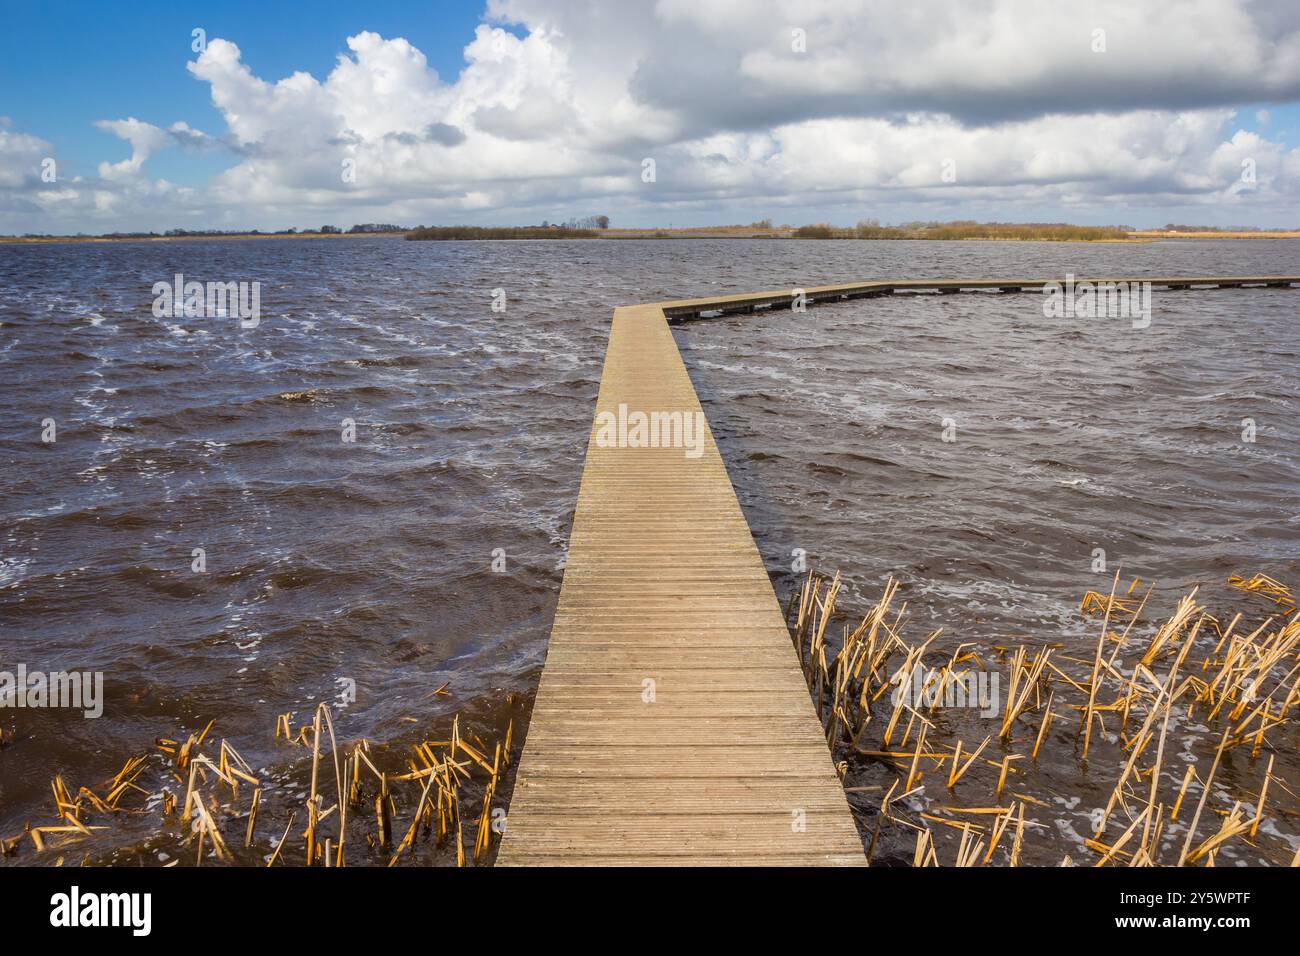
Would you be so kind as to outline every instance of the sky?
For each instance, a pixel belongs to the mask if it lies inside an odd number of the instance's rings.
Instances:
[[[1300,228],[1300,5],[1293,0],[1073,0],[1069,4],[1035,0],[459,0],[182,3],[0,0],[0,234],[316,227],[326,224],[525,224],[607,214],[615,226],[644,226],[930,220],[1041,221],[1156,226],[1168,223]]]

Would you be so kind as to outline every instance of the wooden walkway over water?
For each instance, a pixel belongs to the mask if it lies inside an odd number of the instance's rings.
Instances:
[[[795,864],[864,864],[863,849],[773,589],[707,424],[697,458],[682,447],[627,447],[611,441],[600,425],[621,412],[703,414],[667,321],[710,313],[788,307],[801,292],[810,302],[907,292],[1041,289],[1048,280],[872,282],[667,302],[615,309],[556,616],[497,861],[499,865]],[[1298,277],[1167,278],[1136,277],[1093,282],[1150,282],[1164,288],[1290,286]]]

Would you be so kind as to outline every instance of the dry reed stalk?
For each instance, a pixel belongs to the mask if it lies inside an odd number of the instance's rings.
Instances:
[[[921,819],[929,822],[936,823],[954,830],[961,831],[966,831],[972,829],[977,833],[983,833],[983,828],[979,826],[963,820],[954,820],[941,816],[926,812],[920,814]]]
[[[798,613],[791,629],[801,668],[805,665],[803,649],[804,641],[807,631],[811,605],[811,596],[816,578],[815,572],[810,570],[801,587],[799,594],[799,600]]]
[[[418,835],[418,830],[429,793],[436,780],[436,774],[430,773],[427,777],[410,826],[389,861],[388,866],[393,866],[405,850],[413,845]]]
[[[1000,799],[1004,788],[1011,761],[1024,758],[1020,755],[1005,755],[1000,765],[1000,771],[995,794],[998,799]]]
[[[209,840],[220,861],[228,862],[234,858],[225,843],[220,831],[203,801],[200,793],[196,791],[192,795],[191,799],[194,811],[194,829],[199,833],[198,850],[196,865],[201,865],[204,839]]]
[[[1263,810],[1265,803],[1273,768],[1275,755],[1270,754],[1268,763],[1254,817],[1250,829],[1250,838],[1253,842],[1257,835],[1258,825],[1263,816]]]
[[[113,779],[109,786],[109,791],[104,801],[115,810],[122,795],[129,789],[133,789],[147,795],[147,791],[135,785],[134,781],[143,773],[147,766],[145,757],[139,756],[130,759]]]
[[[1122,855],[1121,848],[1128,842],[1139,823],[1143,823],[1149,816],[1150,810],[1145,808],[1140,815],[1131,822],[1129,826],[1115,843],[1109,846],[1096,839],[1085,840],[1085,844],[1091,848],[1104,852],[1102,856],[1094,866],[1101,867],[1113,856]]]
[[[1160,803],[1153,808],[1152,823],[1149,830],[1149,842],[1144,841],[1130,863],[1131,866],[1153,866],[1157,865],[1158,850],[1165,823],[1163,814],[1164,804]],[[1144,835],[1147,831],[1147,827],[1144,823]]]
[[[336,780],[337,806],[340,815],[337,846],[334,851],[336,855],[334,865],[340,867],[345,865],[344,847],[346,834],[346,821],[347,805],[343,795],[343,784],[344,774],[339,759],[338,746],[332,719],[332,715],[328,705],[321,703],[317,709],[318,718],[322,716],[330,736],[332,760],[334,765]]]
[[[1008,813],[1008,807],[1001,806],[979,807],[935,806],[935,810],[949,813],[999,817]]]
[[[906,780],[904,788],[907,792],[911,790],[914,782],[919,778],[918,773],[919,763],[924,746],[926,735],[926,726],[922,724],[921,729],[918,735],[916,747]]]
[[[1161,656],[1165,653],[1169,645],[1178,641],[1193,617],[1203,612],[1203,608],[1197,606],[1194,599],[1198,589],[1194,587],[1191,592],[1180,599],[1173,615],[1157,631],[1140,661],[1144,667],[1149,667]]]
[[[1249,665],[1249,656],[1256,651],[1255,641],[1271,624],[1271,618],[1261,624],[1256,630],[1245,636],[1233,636],[1226,638],[1228,645],[1227,652],[1217,666],[1218,673],[1204,688],[1198,699],[1215,705],[1210,714],[1210,719],[1215,719],[1226,701],[1232,699],[1233,689],[1239,685]],[[1216,665],[1208,656],[1203,663],[1203,669],[1208,669]],[[1218,653],[1222,645],[1222,640],[1214,653]]]
[[[1188,829],[1187,836],[1181,851],[1177,865],[1180,867],[1184,865],[1192,844],[1200,817],[1211,790],[1213,781],[1226,744],[1228,731],[1225,730],[1211,767],[1210,773],[1204,783],[1201,796],[1195,813]]]
[[[1010,856],[1010,866],[1015,867],[1019,865],[1020,855],[1023,843],[1023,836],[1025,823],[1024,818],[1024,803],[1021,802],[1017,816],[1017,824],[1015,836]]]
[[[974,751],[963,765],[958,770],[957,765],[957,755],[954,751],[953,760],[953,766],[950,772],[948,782],[948,788],[952,789],[972,765],[992,739],[991,735],[985,738],[978,748]]]
[[[306,805],[307,825],[304,835],[305,843],[306,865],[310,867],[314,864],[318,854],[318,849],[316,839],[316,829],[318,822],[318,809],[314,800],[309,798]]]
[[[201,753],[195,753],[190,759],[192,768],[196,770],[199,774],[203,774],[205,769],[212,772],[219,781],[234,789],[237,783],[236,778],[226,773],[208,757]],[[204,775],[204,783],[206,783],[206,775]]]
[[[375,766],[369,757],[369,747],[368,742],[363,741],[354,748],[354,757],[360,758],[371,771],[377,780],[381,780],[384,776]]]
[[[916,835],[916,844],[913,859],[913,867],[937,866],[937,858],[932,833],[928,828],[919,828]]]
[[[1138,745],[1130,747],[1130,752],[1104,810],[1094,836],[1100,836],[1103,832],[1116,803],[1127,806],[1123,798],[1128,777],[1134,773],[1136,764],[1147,743],[1151,739],[1153,723],[1168,709],[1187,686],[1186,682],[1178,690],[1170,694],[1163,695],[1149,711],[1143,725],[1134,741]]]
[[[465,740],[461,739],[458,743],[461,750],[490,774],[496,773],[493,767],[487,760],[486,757],[477,750],[469,745]]]
[[[486,852],[490,844],[491,822],[491,802],[495,794],[501,755],[500,746],[498,743],[491,770],[491,777],[485,789],[483,807],[479,820],[474,851],[474,861],[478,862],[482,854]]]
[[[1089,750],[1092,726],[1093,708],[1097,697],[1100,666],[1112,610],[1115,605],[1115,590],[1118,582],[1119,570],[1117,569],[1114,576],[1110,596],[1105,604],[1103,624],[1097,645],[1088,691],[1088,701],[1083,715],[1084,733],[1083,757],[1086,759]],[[1081,609],[1086,611],[1089,597],[1095,594],[1089,591],[1085,596]],[[1013,673],[1012,686],[1014,692],[1015,678]]]
[[[1114,584],[1108,598],[1095,591],[1086,591],[1080,606],[1080,612],[1087,614],[1093,614],[1102,613],[1108,615],[1117,612],[1122,615],[1133,615],[1136,611],[1136,605],[1128,600],[1114,598]],[[1117,584],[1118,570],[1115,576]]]
[[[1229,640],[1234,632],[1237,625],[1242,620],[1242,615],[1239,611],[1233,617],[1226,629],[1222,628],[1217,621],[1213,622],[1220,639],[1202,664],[1202,671],[1209,670],[1211,658],[1215,657],[1220,653],[1225,642]]]
[[[387,775],[380,773],[381,786],[379,794],[375,797],[375,804],[380,846],[387,851],[391,845],[391,825],[393,806],[388,787]]]
[[[181,823],[188,823],[190,819],[190,800],[191,796],[194,791],[195,778],[198,769],[197,765],[190,765],[189,771],[187,787],[182,807]]]
[[[1186,857],[1186,862],[1190,864],[1208,855],[1212,859],[1214,852],[1230,839],[1250,829],[1251,821],[1245,818],[1244,813],[1241,809],[1241,803],[1237,802],[1223,821],[1219,830],[1208,838]]]
[[[320,806],[317,795],[320,748],[321,713],[318,707],[313,718],[312,757],[310,788],[307,800],[307,812],[308,822],[305,834],[306,840],[306,866],[314,865],[316,857],[316,829]]]
[[[296,814],[291,812],[289,820],[283,833],[266,865],[269,868],[274,865],[280,854],[283,848],[293,824]]]
[[[1158,828],[1161,814],[1154,808],[1159,784],[1159,777],[1172,707],[1172,694],[1166,702],[1155,760],[1150,770],[1151,784],[1140,846],[1141,852],[1150,853],[1152,863],[1159,848],[1154,846],[1148,851],[1148,840],[1152,823]],[[1193,628],[1171,667],[1167,680],[1170,687],[1174,685],[1177,673],[1189,651],[1200,626],[1199,621]]]
[[[868,865],[870,865],[879,836],[884,823],[889,819],[889,811],[894,792],[897,787],[896,778],[891,784],[882,801],[873,833],[867,848],[866,854]]]
[[[353,752],[348,761],[351,767],[348,797],[348,805],[355,810],[359,810],[361,806],[361,786],[360,775],[361,759],[357,752],[359,745],[354,746]]]
[[[78,816],[80,809],[69,793],[61,776],[56,776],[51,783],[57,815],[71,825],[80,827]]]
[[[262,793],[262,789],[259,787],[253,792],[245,838],[245,848],[251,847]]]
[[[1040,648],[1028,668],[1023,668],[1027,650],[1022,646],[1016,649],[1012,662],[1010,684],[1007,696],[1007,703],[999,737],[1005,740],[1010,734],[1015,722],[1028,706],[1030,695],[1036,691],[1039,680],[1052,652],[1049,648]],[[1026,672],[1022,678],[1022,667]]]
[[[1054,688],[1049,693],[1048,699],[1044,709],[1043,716],[1031,755],[1031,761],[1036,761],[1039,750],[1052,721],[1052,706],[1054,699]]]
[[[1300,701],[1300,677],[1298,677],[1289,690],[1281,705],[1279,716],[1285,718],[1291,706],[1295,703]]]
[[[1150,739],[1155,720],[1163,714],[1164,720],[1163,727],[1167,728],[1169,713],[1174,703],[1191,684],[1189,678],[1175,689],[1177,672],[1191,648],[1193,639],[1199,628],[1199,622],[1182,646],[1164,683],[1157,683],[1157,696],[1148,710],[1146,720],[1130,748],[1130,754],[1108,801],[1095,835],[1100,836],[1104,831],[1111,812],[1117,802],[1123,802],[1124,787],[1138,760]],[[1184,607],[1180,601],[1179,610],[1171,621],[1178,619]],[[1170,626],[1168,622],[1159,629],[1164,630]],[[1162,728],[1161,749],[1163,746],[1164,732]],[[1153,781],[1158,778],[1158,774],[1153,774]],[[1151,809],[1149,805],[1146,812],[1149,816]]]
[[[1108,672],[1115,674],[1119,684],[1124,685],[1124,680],[1114,666],[1120,652],[1126,647],[1130,635],[1146,606],[1154,590],[1154,586],[1149,586],[1116,642],[1111,654],[1107,660],[1105,666]],[[1132,694],[1133,686],[1130,680],[1129,691],[1122,698],[1118,708],[1121,714],[1121,731],[1126,729],[1133,700]]]
[[[42,836],[48,834],[54,834],[63,837],[56,848],[60,848],[66,845],[71,840],[97,832],[110,829],[106,826],[90,826],[69,824],[52,826],[35,827],[26,831],[27,835],[31,838],[35,847],[39,851],[43,851],[47,848]]]
[[[1170,819],[1172,821],[1176,820],[1179,811],[1187,789],[1194,775],[1195,769],[1195,765],[1193,764],[1188,766],[1176,799],[1174,804],[1171,810]]]
[[[1017,804],[1013,802],[1010,807],[1004,808],[998,808],[999,816],[995,819],[990,838],[990,843],[983,862],[988,863],[991,859],[1002,837],[1015,815]],[[1018,806],[1023,807],[1023,803]]]
[[[1256,573],[1248,582],[1239,576],[1229,576],[1227,580],[1228,585],[1248,592],[1259,593],[1273,600],[1279,605],[1296,607],[1296,600],[1289,588],[1272,578],[1261,573]]]
[[[976,830],[968,822],[964,826],[955,864],[958,867],[970,867],[977,866],[980,852],[983,848],[983,842],[975,837]]]

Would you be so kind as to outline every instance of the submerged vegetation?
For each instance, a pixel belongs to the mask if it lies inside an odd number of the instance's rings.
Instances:
[[[254,770],[227,739],[214,740],[213,722],[181,739],[158,738],[155,751],[131,757],[114,778],[93,787],[72,788],[58,775],[51,782],[56,823],[34,826],[0,839],[0,858],[34,854],[27,863],[82,863],[292,865],[335,867],[349,865],[391,865],[413,860],[461,866],[491,862],[505,810],[492,804],[511,763],[513,719],[509,720],[502,737],[491,744],[462,729],[459,717],[453,718],[446,740],[422,740],[405,748],[373,746],[365,739],[340,747],[329,706],[320,703],[307,724],[294,728],[289,712],[278,717],[274,738],[296,758],[286,770]],[[114,823],[143,820],[156,831],[144,847],[135,842],[137,829],[114,841]],[[94,854],[81,848],[85,839],[98,834]]]
[[[1290,589],[1266,576],[1228,578],[1228,585],[1272,602],[1270,611],[1223,620],[1210,614],[1192,590],[1163,622],[1140,623],[1154,589],[1135,580],[1121,591],[1117,574],[1110,593],[1086,592],[1079,613],[1101,620],[1093,657],[1074,657],[1059,643],[982,647],[965,642],[944,656],[931,653],[941,628],[918,642],[903,638],[906,604],[898,607],[898,584],[891,577],[878,603],[857,624],[833,633],[840,579],[811,571],[787,609],[792,635],[849,800],[862,793],[881,794],[878,806],[855,807],[870,859],[887,840],[894,844],[893,861],[916,865],[1213,865],[1219,853],[1254,864],[1300,865],[1295,829],[1300,803],[1294,784],[1275,773],[1274,755],[1296,750],[1297,740],[1288,712],[1300,703],[1300,617]],[[953,710],[952,699],[975,693],[977,709]],[[1077,837],[1061,860],[1060,840]],[[881,772],[886,785],[861,785]],[[970,732],[982,715],[986,731]]]

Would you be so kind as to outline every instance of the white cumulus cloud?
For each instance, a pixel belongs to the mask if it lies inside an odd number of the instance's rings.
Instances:
[[[918,0],[902,5],[855,0],[489,0],[486,18],[464,47],[465,68],[455,77],[441,77],[407,39],[359,32],[328,74],[254,75],[232,39],[212,39],[188,67],[194,80],[206,84],[227,128],[212,137],[179,121],[160,127],[131,117],[98,124],[131,144],[131,157],[99,165],[99,213],[158,226],[232,223],[270,227],[334,221],[526,221],[605,211],[622,223],[709,221],[768,213],[793,222],[934,211],[936,217],[957,217],[970,204],[996,205],[1005,219],[1039,216],[1122,222],[1116,207],[1203,209],[1242,223],[1262,215],[1295,217],[1300,151],[1286,149],[1276,123],[1267,134],[1242,130],[1235,110],[1300,101],[1300,6],[1262,0],[1192,0],[1176,5],[1104,0],[1081,4],[1047,4],[1030,0]],[[201,189],[183,190],[147,179],[148,158],[170,145],[226,150],[232,165]],[[186,223],[149,220],[147,200],[161,190],[171,197],[168,208]],[[32,145],[0,127],[0,154]],[[29,180],[0,182],[39,207]],[[48,199],[43,208],[81,212],[85,203]],[[656,160],[656,182],[640,178],[644,158]]]

